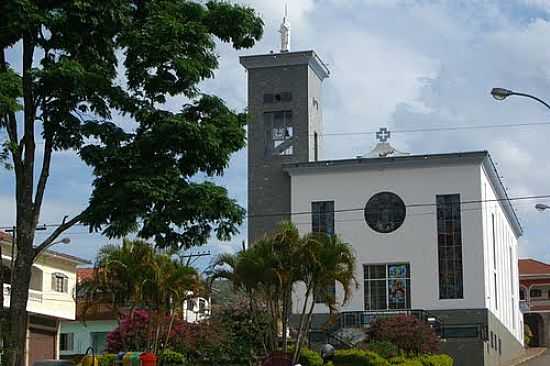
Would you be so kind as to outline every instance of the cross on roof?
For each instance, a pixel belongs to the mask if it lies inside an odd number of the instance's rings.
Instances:
[[[391,131],[390,131],[386,128],[380,128],[378,132],[376,132],[376,139],[377,139],[382,143],[388,142],[387,141],[390,137],[391,139]]]

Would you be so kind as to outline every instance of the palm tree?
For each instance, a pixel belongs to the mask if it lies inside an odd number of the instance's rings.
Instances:
[[[191,295],[197,296],[203,288],[200,277],[195,269],[183,265],[166,254],[158,254],[151,245],[143,241],[137,241],[124,240],[121,246],[108,245],[100,249],[96,263],[96,267],[93,277],[79,284],[79,295],[83,298],[85,306],[82,313],[84,320],[88,312],[96,310],[102,304],[110,304],[119,321],[122,314],[122,309],[129,311],[129,318],[133,318],[134,311],[139,308],[148,310],[153,320],[148,324],[151,328],[149,334],[155,334],[152,338],[148,340],[148,349],[157,352],[161,339],[162,325],[168,316],[169,320],[163,347],[167,346],[169,334],[177,317],[182,314],[184,301]]]
[[[300,315],[297,333],[297,338],[293,360],[297,362],[305,336],[310,328],[311,319],[315,303],[313,299],[314,294],[320,294],[332,313],[336,311],[338,306],[337,300],[332,293],[325,290],[339,283],[345,293],[340,304],[346,304],[352,293],[353,287],[357,287],[357,282],[355,278],[355,256],[350,245],[341,241],[338,236],[321,233],[311,233],[303,237],[300,256],[301,268],[301,280],[305,285],[305,293],[303,307]]]
[[[301,237],[296,227],[292,223],[284,222],[278,226],[277,231],[252,245],[249,250],[232,255],[224,254],[214,262],[211,280],[222,277],[231,280],[235,289],[244,291],[249,297],[250,306],[253,314],[260,309],[257,301],[261,301],[270,314],[271,323],[269,351],[277,350],[277,339],[281,333],[283,351],[287,353],[287,333],[292,301],[292,291],[299,282],[305,283],[305,297],[302,310],[299,314],[299,323],[297,331],[294,358],[296,363],[303,342],[310,325],[314,304],[312,298],[314,293],[324,293],[323,299],[331,311],[336,311],[338,305],[335,298],[323,290],[339,283],[344,290],[342,304],[348,301],[355,281],[355,259],[351,247],[335,236],[319,233],[312,233]]]

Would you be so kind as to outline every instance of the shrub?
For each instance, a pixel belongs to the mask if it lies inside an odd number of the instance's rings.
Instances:
[[[186,364],[184,355],[180,353],[175,352],[168,350],[163,351],[159,356],[159,365],[162,366],[181,366]]]
[[[107,353],[102,355],[99,360],[99,366],[114,366],[117,359],[117,358],[116,354]]]
[[[302,365],[303,366],[322,366],[323,364],[323,360],[319,353],[318,353],[307,348],[302,348],[300,353],[300,357],[298,363]]]
[[[388,359],[399,356],[400,352],[398,347],[394,344],[388,341],[371,341],[364,346],[368,350],[378,354],[384,358]]]
[[[389,362],[374,352],[357,349],[351,349],[349,350],[338,350],[333,358],[333,362],[335,366],[390,366]]]
[[[419,357],[419,359],[422,363],[423,366],[453,366],[453,360],[450,356],[442,354],[438,355],[426,355]]]
[[[373,322],[371,326],[370,333],[371,338],[376,341],[388,341],[394,344],[401,350],[408,354],[417,354],[436,353],[439,349],[439,339],[431,327],[427,324],[412,316],[403,315],[393,317],[384,319],[379,319]]]
[[[416,359],[407,358],[403,356],[397,356],[399,357],[394,357],[389,360],[391,365],[402,366],[424,366],[423,364],[420,360],[415,358]]]

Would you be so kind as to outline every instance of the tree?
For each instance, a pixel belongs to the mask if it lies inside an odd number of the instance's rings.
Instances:
[[[140,336],[132,340],[139,340],[133,344],[124,344],[129,340],[122,336],[120,342],[122,347],[130,346],[139,347],[156,353],[160,348],[168,345],[169,338],[177,321],[182,322],[184,301],[192,297],[198,296],[203,289],[203,282],[196,270],[181,264],[166,254],[157,254],[149,243],[138,240],[124,240],[120,247],[109,245],[100,250],[93,276],[82,283],[79,289],[79,296],[85,306],[81,315],[84,319],[99,306],[111,305],[113,310],[119,321],[121,329],[141,327]],[[141,317],[148,321],[140,321]],[[138,322],[134,317],[138,315]]]
[[[343,304],[348,300],[355,281],[355,259],[351,247],[337,237],[321,233],[311,233],[301,237],[295,225],[284,221],[278,227],[276,231],[255,243],[250,249],[233,255],[224,254],[214,261],[211,279],[224,278],[231,280],[236,290],[240,290],[248,295],[251,313],[254,321],[256,314],[269,313],[271,325],[266,344],[266,352],[273,352],[279,349],[278,340],[280,333],[282,340],[282,351],[287,353],[287,332],[291,310],[293,289],[300,283],[305,285],[304,302],[299,317],[298,326],[296,330],[296,345],[294,349],[294,363],[297,362],[305,336],[309,329],[314,305],[313,294],[324,293],[323,300],[333,312],[337,309],[336,297],[322,291],[338,282],[344,290]]]
[[[221,239],[227,239],[236,233],[244,212],[221,186],[190,179],[200,173],[211,175],[222,174],[231,154],[245,145],[245,117],[232,111],[218,97],[201,94],[197,83],[211,77],[218,64],[214,38],[231,43],[235,49],[250,47],[261,37],[263,24],[252,9],[220,1],[176,0],[77,0],[5,0],[0,3],[0,131],[5,133],[0,155],[1,163],[11,165],[15,178],[17,256],[10,301],[7,348],[14,351],[9,356],[12,364],[23,365],[27,323],[26,308],[32,261],[66,230],[78,223],[88,225],[91,231],[101,231],[109,237],[121,237],[133,231],[141,238],[153,238],[157,245],[165,247],[186,247],[203,244],[213,231]],[[95,177],[89,204],[82,212],[62,222],[44,241],[34,246],[35,230],[39,221],[53,155],[61,150],[74,150],[92,170]],[[168,96],[182,96],[190,100],[176,113],[162,107]],[[120,123],[121,115],[136,124],[126,131]]]

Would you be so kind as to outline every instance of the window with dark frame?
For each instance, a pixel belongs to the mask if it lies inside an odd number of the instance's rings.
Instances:
[[[264,104],[268,104],[284,102],[291,102],[292,100],[292,93],[290,92],[282,92],[280,93],[265,93],[263,96],[263,100]]]
[[[51,283],[51,289],[56,292],[64,293],[68,293],[68,276],[62,273],[54,273],[52,274]]]
[[[74,333],[60,333],[60,339],[59,337],[60,345],[60,350],[63,351],[72,351],[74,347]]]
[[[463,299],[463,274],[462,251],[461,220],[461,211],[460,194],[436,195],[437,215],[439,278],[439,295],[440,299]]]
[[[519,292],[520,300],[525,300],[525,292],[524,288],[520,288]],[[549,295],[550,297],[550,293],[549,291]]]
[[[366,311],[381,310],[410,309],[410,265],[407,263],[396,263],[394,264],[384,264],[364,265],[364,306]]]
[[[530,297],[542,297],[542,290],[538,289],[531,289],[530,292]]]
[[[311,231],[315,233],[324,233],[328,235],[335,235],[334,216],[334,201],[317,201],[311,203],[312,215],[312,226]],[[333,285],[315,292],[313,297],[315,303],[324,303],[329,296],[335,299],[336,293],[335,282]]]

